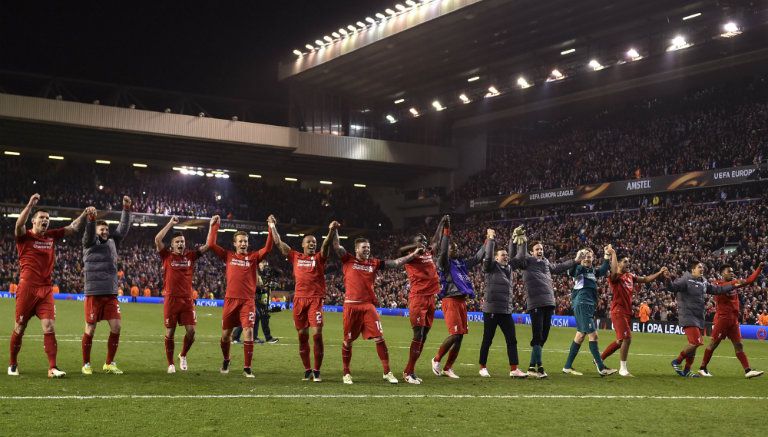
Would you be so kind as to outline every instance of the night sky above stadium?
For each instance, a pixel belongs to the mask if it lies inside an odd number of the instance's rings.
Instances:
[[[284,88],[277,83],[277,62],[293,59],[292,50],[394,4],[393,0],[340,1],[283,0],[275,2],[257,1],[210,2],[123,2],[119,8],[115,2],[18,2],[3,5],[0,20],[0,69],[186,92],[285,103]]]

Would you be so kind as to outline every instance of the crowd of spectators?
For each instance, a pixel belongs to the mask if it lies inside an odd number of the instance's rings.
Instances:
[[[474,175],[452,195],[455,205],[474,198],[637,178],[752,164],[766,157],[768,130],[768,76],[761,75],[739,83],[727,83],[704,89],[693,90],[681,96],[654,98],[598,111],[586,111],[579,115],[553,121],[544,121],[507,127],[490,135],[486,169]]]
[[[0,202],[26,204],[31,193],[41,193],[41,205],[77,207],[94,206],[100,210],[119,209],[122,196],[127,194],[134,200],[134,211],[151,214],[208,217],[217,214],[225,218],[240,220],[264,221],[269,214],[274,214],[283,222],[302,224],[317,224],[333,217],[350,227],[391,229],[391,222],[367,190],[343,186],[332,188],[304,188],[298,183],[272,183],[238,174],[225,178],[185,175],[175,171],[156,168],[134,168],[124,164],[101,165],[73,158],[62,161],[25,155],[0,157],[0,169],[4,182],[0,187]]]

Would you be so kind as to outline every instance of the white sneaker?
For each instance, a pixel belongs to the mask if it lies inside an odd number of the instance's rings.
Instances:
[[[437,376],[441,376],[441,366],[440,362],[434,360],[434,356],[431,361],[431,365],[433,373]]]
[[[709,370],[705,368],[703,369],[699,369],[698,374],[704,377],[713,377],[713,375],[708,371]]]
[[[442,370],[441,374],[450,378],[457,379],[461,378],[456,374],[454,372],[452,368],[450,368],[446,370]]]
[[[179,354],[180,366],[179,365],[181,371],[187,371],[188,369],[187,357]]]
[[[568,374],[576,376],[583,376],[583,373],[580,372],[575,370],[572,368],[563,368],[562,371],[564,374]]]
[[[350,385],[354,383],[350,374],[346,374],[343,376],[343,380],[342,380],[344,384],[348,384]]]
[[[420,378],[415,377],[415,375],[409,374],[404,374],[404,379],[407,383],[417,385],[421,384],[421,382]]]
[[[66,376],[66,372],[62,371],[56,367],[54,367],[48,370],[48,377],[51,378],[62,378]]]
[[[513,371],[510,371],[509,376],[513,378],[520,378],[520,379],[529,377],[528,376],[528,374],[518,369],[517,369]]]
[[[383,379],[387,381],[392,384],[397,384],[398,382],[397,378],[393,375],[391,371],[388,373],[383,375]]]
[[[251,368],[244,368],[243,371],[244,376],[247,378],[255,378],[255,374],[253,373]]]
[[[8,367],[7,374],[10,376],[19,376],[18,366],[16,365],[12,365]]]
[[[617,373],[618,371],[617,369],[607,368],[609,367],[604,367],[603,369],[598,371],[598,372],[600,375],[601,376],[608,376]]]
[[[764,374],[764,372],[763,371],[753,370],[748,371],[750,372],[745,373],[745,377],[748,379],[755,378],[753,377],[758,377]]]
[[[482,377],[486,378],[490,378],[491,376],[486,367],[480,369],[479,374]]]
[[[176,373],[176,368],[174,364],[172,364],[168,366],[167,373],[170,374]]]
[[[622,369],[620,370],[619,371],[619,375],[623,377],[630,377],[630,378],[634,377],[628,370],[624,370]]]

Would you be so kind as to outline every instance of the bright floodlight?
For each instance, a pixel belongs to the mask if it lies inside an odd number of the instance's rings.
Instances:
[[[370,23],[373,24],[377,23],[376,22],[376,20],[371,17],[366,17],[365,20]]]
[[[432,102],[432,106],[438,111],[441,111],[445,109],[438,100],[436,100]]]
[[[595,71],[601,70],[601,69],[605,68],[604,66],[600,64],[597,60],[593,59],[589,61],[588,66],[594,70]]]
[[[324,40],[328,42],[332,42],[334,40],[329,36],[327,35],[323,37]]]
[[[296,56],[301,56],[302,54],[302,52],[300,50],[296,49],[294,49],[293,52]]]
[[[721,34],[722,37],[726,37],[727,38],[736,36],[742,33],[742,32],[738,25],[734,22],[727,22],[723,27],[724,33]]]
[[[375,16],[380,19],[384,19],[387,17],[384,14],[380,13],[376,13]]]
[[[695,18],[696,18],[702,15],[703,14],[699,12],[697,13],[696,13],[683,17],[682,20],[685,21]]]
[[[631,48],[626,52],[626,55],[630,60],[635,61],[641,59],[642,59],[642,57],[636,49],[632,48]]]
[[[396,4],[395,7],[397,9],[400,11],[403,11],[407,9],[406,7],[401,4]]]
[[[410,6],[416,6],[416,2],[412,0],[406,0],[406,2],[405,3]]]
[[[395,99],[394,104],[399,104],[404,102],[406,100],[403,98],[401,98],[396,100]]]
[[[349,25],[348,24],[347,29],[353,32],[354,32],[358,29],[353,25]]]
[[[358,26],[361,28],[365,28],[366,26],[366,24],[360,21],[357,21],[356,24]]]
[[[500,93],[496,87],[494,86],[490,86],[488,89],[488,93],[484,96],[487,97],[494,97],[499,95]]]
[[[315,41],[315,45],[316,44],[321,47],[324,46],[324,42],[318,39],[318,40]]]
[[[466,96],[467,95],[462,93],[459,97],[462,102],[462,103],[467,104],[471,102],[471,100]]]
[[[391,15],[395,15],[396,13],[395,11],[390,8],[388,8],[384,11],[388,14]]]
[[[467,79],[468,82],[472,82],[476,81],[480,79],[480,76],[474,76]]]
[[[346,36],[350,33],[345,29],[341,27],[338,31],[341,35]]]
[[[691,44],[687,42],[685,38],[680,35],[676,35],[671,41],[671,45],[667,49],[667,51],[674,51],[683,49],[691,46]]]
[[[561,55],[565,55],[570,54],[575,52],[575,50],[576,49],[572,48],[560,52]]]
[[[314,46],[313,46],[310,44],[306,44],[305,47],[309,50],[314,50]]]
[[[353,183],[354,187],[361,188],[366,188],[367,185],[365,184],[357,183]]]
[[[387,120],[392,124],[396,123],[397,121],[394,116],[393,116],[390,114],[389,113],[386,117]]]
[[[414,117],[418,117],[419,115],[419,114],[418,110],[414,107],[413,107],[409,109],[409,111]]]
[[[550,74],[546,81],[551,82],[561,80],[565,78],[565,75],[557,69],[554,69]]]
[[[517,84],[520,88],[524,89],[528,88],[532,86],[524,77],[521,77],[517,79]]]

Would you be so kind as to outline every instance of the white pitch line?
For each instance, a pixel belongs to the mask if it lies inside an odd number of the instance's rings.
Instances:
[[[132,399],[267,399],[379,399],[395,398],[412,399],[541,399],[611,399],[638,400],[747,400],[751,401],[762,400],[768,400],[767,396],[665,396],[643,395],[568,395],[546,394],[500,395],[442,394],[347,394],[221,394],[199,395],[127,395],[73,395],[51,396],[0,396],[0,400],[109,400]]]

